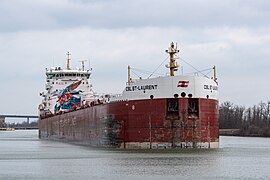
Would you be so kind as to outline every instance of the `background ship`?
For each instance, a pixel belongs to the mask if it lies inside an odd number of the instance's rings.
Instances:
[[[59,67],[46,70],[46,92],[41,93],[44,99],[39,106],[40,113],[39,128],[39,137],[43,139],[58,140],[101,147],[131,148],[157,149],[160,148],[218,148],[219,144],[218,101],[218,86],[215,67],[214,68],[214,77],[212,78],[197,76],[186,76],[180,75],[174,76],[174,73],[177,69],[176,56],[179,51],[172,42],[169,48],[166,52],[170,55],[170,62],[167,66],[170,70],[170,76],[145,79],[131,79],[130,74],[130,67],[128,67],[128,80],[123,92],[117,95],[107,94],[103,95],[99,95],[93,91],[90,80],[91,70],[85,70],[83,65],[81,69],[71,70],[70,65],[70,55],[68,52],[67,64],[67,68],[63,69]]]

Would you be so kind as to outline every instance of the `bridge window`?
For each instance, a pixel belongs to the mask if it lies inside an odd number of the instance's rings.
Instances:
[[[51,74],[47,74],[47,78],[50,79],[52,79],[53,75]]]

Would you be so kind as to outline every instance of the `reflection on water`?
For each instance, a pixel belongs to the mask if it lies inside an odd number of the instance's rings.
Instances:
[[[51,141],[38,140],[36,129],[31,131],[0,132],[0,179],[62,179],[66,180],[73,179],[169,179],[270,179],[270,139],[266,138],[223,137],[220,138],[220,149],[207,149],[157,150],[128,150],[100,149]]]

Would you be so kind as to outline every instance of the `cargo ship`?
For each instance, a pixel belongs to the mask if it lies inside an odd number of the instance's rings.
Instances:
[[[85,70],[84,61],[82,61],[82,67],[78,69],[70,69],[70,53],[67,54],[67,68],[57,67],[46,69],[46,91],[39,94],[43,97],[42,102],[39,106],[40,117],[39,122],[39,135],[40,139],[56,140],[73,143],[98,147],[106,147],[128,149],[203,148],[219,148],[218,99],[218,85],[215,65],[213,68],[213,77],[199,76],[198,74],[190,75],[175,75],[175,71],[177,71],[179,66],[176,61],[177,60],[179,51],[176,45],[172,42],[167,50],[169,62],[166,66],[171,74],[163,76],[144,79],[140,78],[136,79],[131,78],[130,71],[130,66],[128,66],[127,81],[122,93],[120,94],[99,94],[94,91],[90,79],[91,73],[91,69]]]

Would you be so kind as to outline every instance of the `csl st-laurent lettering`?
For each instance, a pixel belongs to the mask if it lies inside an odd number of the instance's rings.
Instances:
[[[143,90],[153,90],[157,89],[158,85],[143,85],[141,86],[134,86],[126,87],[126,91],[135,91],[140,90],[138,91]]]
[[[208,90],[212,90],[217,91],[218,89],[218,87],[216,86],[208,85],[204,85],[204,89]]]

